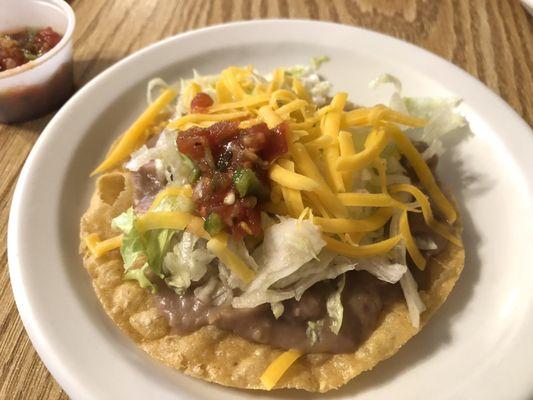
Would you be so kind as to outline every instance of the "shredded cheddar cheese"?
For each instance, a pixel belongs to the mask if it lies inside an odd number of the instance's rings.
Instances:
[[[199,114],[189,114],[177,120],[173,121],[168,124],[169,128],[175,128],[179,129],[184,127],[188,123],[196,123],[206,121],[212,122],[223,121],[238,120],[243,119],[250,114],[246,111],[237,111],[234,112],[215,114],[197,113]]]
[[[196,216],[192,216],[190,221],[186,228],[188,232],[193,234],[204,239],[208,240],[212,239],[208,232],[204,229],[203,224],[204,226],[204,220],[201,218]]]
[[[270,95],[269,105],[273,108],[271,109],[276,110],[280,107],[279,104],[285,102],[285,103],[289,103],[298,98],[297,97],[292,91],[281,89],[279,89],[275,91]]]
[[[370,138],[373,132],[375,135],[375,140],[365,142],[365,149],[358,153],[345,157],[337,158],[335,165],[337,171],[357,171],[370,164],[378,157],[388,143],[389,137],[388,132],[380,128],[375,129],[369,136]]]
[[[272,79],[269,85],[268,89],[268,93],[270,94],[274,92],[280,88],[282,84],[284,79],[285,73],[284,69],[280,68],[278,68],[274,70]]]
[[[382,241],[366,245],[354,246],[342,242],[325,235],[323,235],[323,238],[326,243],[326,248],[329,250],[348,257],[357,258],[369,257],[381,254],[385,254],[392,250],[392,249],[402,238],[401,234]]]
[[[340,127],[341,115],[342,110],[346,102],[347,97],[347,93],[338,93],[333,99],[331,103],[332,109],[323,118],[323,135],[330,136],[334,144],[338,144],[338,139]],[[325,157],[326,161],[325,165],[326,177],[331,187],[337,192],[342,192],[346,191],[342,174],[336,169],[336,163],[340,154],[340,150],[338,145],[334,145],[332,146],[328,146],[325,150]]]
[[[353,137],[351,133],[346,131],[340,131],[338,137],[339,144],[340,156],[344,158],[349,158],[355,154],[355,150],[353,141]],[[350,191],[354,175],[354,171],[348,170],[350,171],[343,171],[342,174],[346,191]]]
[[[425,222],[429,228],[455,245],[459,247],[462,247],[461,241],[451,233],[449,227],[442,223],[441,223],[434,219],[432,211],[428,200],[422,191],[413,185],[405,184],[390,185],[390,193],[406,192],[412,195],[420,205]]]
[[[258,111],[259,116],[267,125],[269,129],[272,129],[279,125],[283,121],[281,117],[269,106],[262,106]]]
[[[360,108],[350,111],[344,113],[342,117],[342,125],[348,127],[370,125],[376,125],[381,122],[390,122],[399,123],[403,125],[415,127],[421,127],[426,125],[426,121],[422,119],[409,116],[391,110],[382,105],[378,105],[371,108]]]
[[[166,198],[172,196],[180,196],[192,197],[192,189],[190,185],[186,185],[182,187],[168,187],[158,193],[154,200],[149,209],[150,211],[154,209]]]
[[[296,96],[309,102],[310,100],[309,94],[307,90],[306,90],[304,86],[298,78],[293,78],[292,86],[292,90],[296,95]]]
[[[129,128],[123,135],[107,157],[91,174],[91,176],[108,170],[117,166],[127,158],[135,148],[141,144],[140,142],[147,130],[164,108],[173,100],[176,95],[176,91],[169,88],[164,91]]]
[[[397,127],[389,124],[386,129],[391,132],[393,138],[399,149],[409,161],[418,177],[429,193],[430,197],[434,200],[435,204],[446,217],[449,223],[456,222],[457,214],[449,200],[444,195],[438,186],[430,169],[420,154],[405,134]]]
[[[296,99],[285,105],[279,108],[275,111],[283,120],[288,119],[291,113],[295,111],[303,109],[307,104],[306,100]]]
[[[290,367],[302,354],[300,351],[293,349],[286,351],[279,356],[269,365],[261,376],[260,379],[264,386],[266,390],[271,390]]]
[[[334,215],[338,217],[347,217],[347,211],[341,202],[336,197],[330,187],[329,187],[311,158],[308,153],[303,144],[299,143],[293,145],[291,154],[295,161],[296,166],[300,171],[316,181],[319,186],[314,191],[325,206]]]
[[[419,251],[411,234],[409,226],[407,211],[403,211],[400,220],[400,233],[404,239],[406,248],[409,255],[415,264],[420,270],[424,270],[426,265],[426,261],[423,255]]]
[[[389,195],[385,193],[341,193],[337,195],[337,196],[341,203],[346,206],[357,207],[393,207],[403,209],[408,209],[408,206],[393,198]]]
[[[101,241],[97,234],[90,234],[85,238],[85,242],[88,248],[92,255],[96,258],[100,257],[104,254],[112,250],[120,248],[122,241],[122,235],[120,235]]]
[[[233,272],[245,283],[249,283],[255,276],[255,272],[247,266],[245,262],[240,259],[236,254],[227,248],[227,235],[222,233],[210,239],[207,243],[207,248],[214,254]]]
[[[304,207],[301,194],[299,189],[293,188],[286,186],[281,186],[281,191],[287,207],[289,215],[295,218],[302,213]],[[294,170],[294,162],[284,159],[280,159],[278,162],[290,172],[292,173]]]
[[[192,218],[191,214],[180,212],[171,212],[149,211],[138,218],[136,222],[136,227],[139,232],[143,232],[156,229],[170,229],[183,230],[188,225]]]
[[[253,96],[246,98],[243,100],[235,102],[225,102],[219,103],[209,108],[209,113],[216,113],[221,111],[225,111],[229,110],[234,109],[257,106],[264,103],[268,103],[270,98],[267,94],[260,94],[262,95]]]
[[[225,86],[231,94],[232,98],[237,101],[243,99],[246,95],[240,83],[235,74],[235,67],[230,67],[221,72],[221,78],[224,82]]]
[[[316,217],[313,219],[313,223],[319,226],[323,232],[334,233],[347,233],[366,232],[370,232],[380,228],[389,220],[393,213],[392,209],[388,208],[381,208],[368,218],[362,219],[340,218],[328,218]]]
[[[288,170],[282,167],[278,164],[273,164],[270,170],[269,176],[271,180],[287,188],[298,190],[302,190],[311,191],[318,188],[318,184],[312,179],[304,175],[299,174]]]

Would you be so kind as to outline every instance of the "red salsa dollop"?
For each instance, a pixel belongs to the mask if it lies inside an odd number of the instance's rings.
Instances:
[[[55,32],[52,28],[48,27],[39,30],[27,29],[13,33],[0,34],[0,72],[17,67],[35,59],[43,55],[49,51],[58,44],[62,37],[59,33]]]
[[[268,175],[268,167],[277,158],[287,152],[286,125],[282,124],[270,130],[265,123],[261,123],[246,129],[239,128],[239,123],[234,121],[222,121],[214,124],[207,128],[193,127],[178,134],[177,143],[179,151],[193,162],[196,169],[193,197],[197,213],[206,220],[205,227],[212,235],[224,230],[230,232],[238,239],[248,235],[256,236],[262,233],[260,219],[260,203],[268,200],[270,191]]]
[[[206,112],[213,104],[213,100],[208,94],[201,92],[197,94],[196,94],[194,98],[192,99],[190,107],[191,107],[191,112],[194,113],[199,113]]]

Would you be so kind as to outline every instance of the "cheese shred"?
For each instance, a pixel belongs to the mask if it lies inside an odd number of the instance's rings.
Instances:
[[[415,147],[406,135],[397,127],[389,124],[387,128],[392,134],[393,138],[400,150],[409,161],[418,177],[427,190],[430,196],[434,201],[436,206],[443,213],[450,224],[454,223],[457,218],[457,214],[451,203],[444,195],[438,186],[430,169],[424,160],[421,154],[417,151]]]
[[[403,211],[400,220],[400,233],[404,239],[406,248],[409,255],[415,264],[420,270],[424,270],[426,265],[426,260],[418,249],[410,231],[407,213],[407,211]]]
[[[120,248],[122,241],[123,236],[120,235],[104,240],[102,242],[97,234],[90,234],[85,238],[85,242],[88,248],[92,255],[96,258],[100,257],[104,254],[112,250]]]
[[[158,193],[154,200],[149,209],[151,211],[157,207],[165,198],[173,196],[181,196],[179,195],[191,198],[192,194],[192,189],[190,185],[186,185],[182,187],[168,187]]]
[[[91,173],[91,176],[111,169],[117,166],[122,162],[142,143],[139,143],[152,123],[153,124],[157,117],[168,104],[173,100],[176,95],[176,91],[169,88],[164,91],[129,128],[122,136],[105,160]]]
[[[181,230],[185,229],[191,220],[192,215],[184,212],[149,211],[138,218],[136,222],[136,228],[139,232],[143,232],[156,229],[170,229]]]
[[[326,248],[329,250],[348,257],[355,258],[359,258],[370,257],[382,254],[386,254],[390,251],[402,240],[402,236],[398,235],[382,241],[366,245],[353,246],[342,242],[325,235],[323,235],[323,238],[326,243]]]
[[[269,365],[261,376],[260,379],[266,390],[271,390],[296,360],[302,356],[301,352],[292,348],[291,350],[286,351],[279,356]]]
[[[228,239],[226,234],[220,234],[212,238],[207,243],[207,248],[214,254],[238,277],[245,283],[248,284],[255,276],[255,272],[247,266],[245,262],[238,257],[234,252],[227,248],[227,241]]]

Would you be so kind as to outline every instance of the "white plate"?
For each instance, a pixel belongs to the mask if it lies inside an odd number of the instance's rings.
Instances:
[[[144,109],[146,80],[157,75],[171,81],[190,74],[193,67],[204,73],[213,73],[231,64],[254,64],[264,72],[278,66],[306,62],[311,56],[328,55],[332,59],[321,70],[339,89],[347,90],[358,104],[368,104],[384,100],[390,90],[369,91],[367,82],[381,73],[390,72],[402,78],[406,95],[458,95],[464,99],[463,109],[476,136],[462,142],[441,162],[441,177],[458,198],[465,224],[466,263],[464,273],[446,304],[424,330],[392,358],[340,390],[317,398],[414,399],[524,399],[533,395],[533,268],[530,253],[533,230],[533,135],[530,128],[503,101],[464,71],[425,51],[395,39],[361,29],[334,24],[305,21],[255,21],[213,27],[169,38],[122,60],[82,88],[50,122],[33,149],[20,176],[11,208],[8,239],[10,274],[17,304],[27,332],[43,361],[68,394],[75,399],[173,399],[214,398],[221,399],[303,397],[304,393],[290,391],[267,393],[228,389],[184,376],[152,361],[123,336],[102,311],[78,255],[78,222],[94,186],[87,175],[102,158],[109,144]]]

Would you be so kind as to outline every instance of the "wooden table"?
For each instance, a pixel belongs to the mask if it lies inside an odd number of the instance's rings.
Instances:
[[[533,125],[533,51],[532,18],[526,13],[517,0],[466,1],[458,0],[306,0],[234,0],[192,0],[188,1],[168,0],[153,1],[127,0],[73,0],[72,5],[78,18],[74,38],[75,80],[80,87],[112,64],[129,54],[158,40],[185,31],[224,22],[257,18],[299,18],[329,20],[376,30],[406,40],[444,57],[478,78],[507,101],[529,124]],[[39,134],[50,119],[51,115],[35,121],[11,126],[0,125],[0,284],[0,399],[67,399],[66,395],[45,368],[30,343],[21,323],[14,302],[8,278],[6,242],[8,214],[11,197],[20,169]]]

